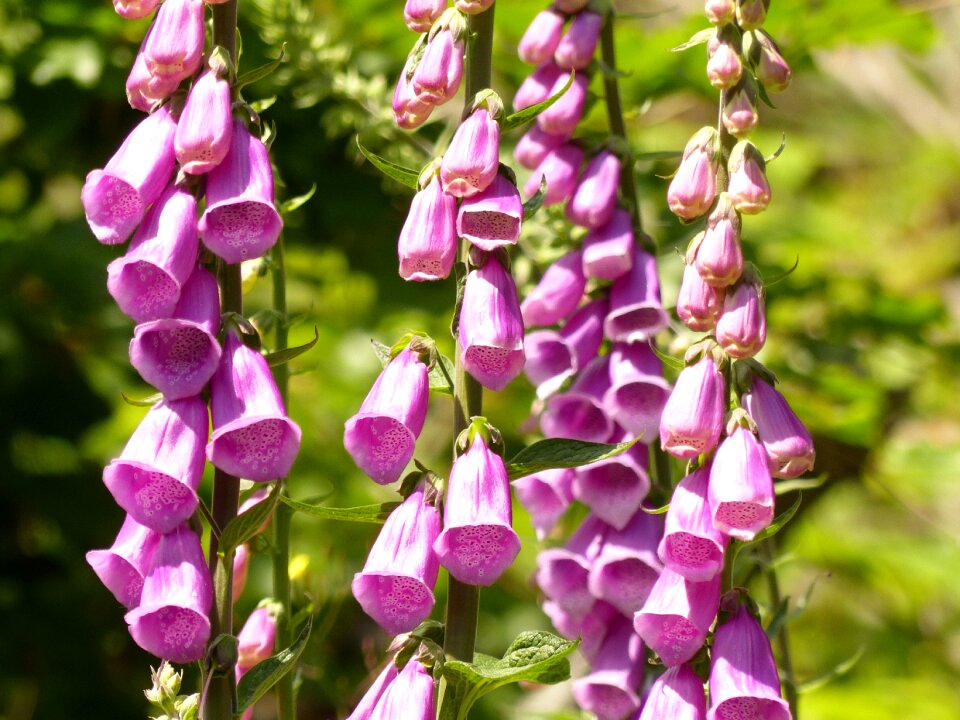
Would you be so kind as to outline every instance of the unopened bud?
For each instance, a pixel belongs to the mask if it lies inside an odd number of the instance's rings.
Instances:
[[[792,71],[789,65],[782,55],[776,43],[768,34],[761,30],[756,30],[744,36],[744,49],[749,48],[748,57],[755,70],[756,77],[768,92],[781,92],[787,89],[792,79]]]
[[[722,39],[715,39],[708,44],[708,52],[709,58],[706,69],[708,79],[713,86],[722,89],[730,88],[737,84],[742,76],[743,66],[738,49],[733,42]]]
[[[770,0],[739,0],[736,10],[737,24],[745,31],[753,30],[761,26],[765,19]]]
[[[743,270],[743,257],[740,245],[740,219],[728,193],[721,193],[716,207],[709,217],[704,235],[696,250],[695,263],[697,271],[706,283],[717,288],[728,287],[739,279]]]
[[[728,92],[722,111],[722,121],[727,130],[733,135],[739,138],[745,137],[754,130],[759,122],[759,117],[757,107],[757,90],[755,80],[749,75],[741,78],[740,82]]]
[[[746,214],[758,214],[767,208],[771,198],[771,190],[765,174],[765,160],[756,147],[748,141],[740,141],[732,150],[728,161],[729,179],[728,190],[732,204],[740,212]]]
[[[712,24],[720,26],[733,22],[736,15],[736,6],[734,0],[706,0],[704,7],[705,15]]]
[[[704,127],[693,136],[686,146],[680,166],[668,189],[667,198],[671,210],[680,217],[686,219],[692,219],[704,214],[713,202],[716,192],[717,154],[717,133],[713,127]]]

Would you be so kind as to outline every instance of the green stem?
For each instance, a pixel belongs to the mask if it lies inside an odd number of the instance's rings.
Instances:
[[[798,720],[798,697],[796,681],[790,652],[787,627],[785,622],[780,624],[776,638],[776,642],[782,670],[785,693],[792,715],[793,720]],[[775,539],[771,537],[760,544],[763,556],[768,587],[770,605],[775,611],[779,609],[782,602],[782,598],[774,565],[776,553]]]

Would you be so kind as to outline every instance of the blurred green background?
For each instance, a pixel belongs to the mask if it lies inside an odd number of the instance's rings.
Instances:
[[[952,0],[798,0],[773,3],[767,27],[795,69],[794,85],[763,112],[756,143],[769,155],[786,136],[786,152],[768,168],[775,199],[768,213],[745,220],[746,253],[772,278],[799,261],[798,270],[768,292],[769,340],[761,358],[780,374],[787,396],[815,434],[824,486],[807,494],[800,514],[780,537],[783,588],[801,609],[789,626],[798,680],[809,688],[801,697],[802,720],[949,720],[960,717],[960,277],[960,5]],[[0,0],[0,468],[0,719],[143,718],[151,659],[129,640],[119,607],[82,560],[86,550],[110,545],[122,518],[99,476],[145,412],[121,399],[151,394],[125,360],[132,325],[105,292],[105,265],[122,250],[98,245],[85,225],[78,195],[86,172],[103,164],[139,116],[125,105],[123,83],[147,24],[119,20],[106,0]],[[263,116],[278,127],[273,152],[287,198],[317,186],[316,197],[287,218],[293,342],[304,342],[317,326],[322,342],[293,363],[291,413],[304,429],[304,446],[290,483],[299,499],[332,491],[329,504],[347,506],[391,497],[356,470],[341,446],[342,423],[355,411],[379,368],[368,339],[392,342],[407,328],[424,329],[448,345],[452,282],[407,285],[397,276],[395,242],[410,196],[359,161],[354,140],[414,167],[432,156],[448,125],[437,121],[413,137],[391,129],[388,99],[413,37],[402,23],[402,0],[241,0],[242,66],[249,70],[288,48],[281,70],[245,92],[249,100],[276,100]],[[361,565],[376,528],[296,517],[293,527],[298,602],[315,602],[319,619],[302,670],[301,717],[341,718],[388,642],[351,600],[348,581]],[[703,73],[704,51],[668,52],[705,24],[696,0],[645,2],[621,2],[618,49],[633,145],[640,152],[679,150],[693,131],[715,119],[715,96]],[[497,588],[483,593],[479,650],[499,654],[518,630],[546,626],[529,580],[537,547],[528,519],[517,511],[525,551]],[[681,269],[677,252],[691,235],[665,209],[667,161],[639,166],[645,221],[661,248],[666,304],[672,304]],[[509,99],[527,70],[515,57],[515,43],[543,0],[500,0],[494,87]],[[511,689],[492,695],[476,711],[477,718],[530,718],[568,709],[568,687],[538,691]],[[522,381],[487,401],[487,412],[514,451],[527,441],[516,429],[527,414],[533,391]],[[417,454],[443,474],[448,468],[450,401],[436,397]],[[255,555],[249,585],[237,608],[242,618],[269,590],[269,557]],[[270,278],[260,278],[246,298],[249,314],[268,306]],[[589,112],[585,132],[605,130],[602,102]],[[459,100],[434,117],[456,119]],[[272,717],[271,703],[262,703],[257,717]]]

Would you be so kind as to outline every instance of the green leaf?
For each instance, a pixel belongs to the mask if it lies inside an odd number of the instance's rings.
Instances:
[[[260,528],[268,519],[273,511],[280,493],[280,483],[276,482],[269,495],[264,499],[230,521],[220,534],[219,553],[223,557],[227,556],[242,544],[257,534]]]
[[[828,479],[828,474],[825,473],[811,478],[800,478],[780,481],[775,483],[775,494],[778,496],[794,491],[801,490],[815,489],[821,487]]]
[[[850,658],[842,662],[825,674],[804,683],[798,684],[797,691],[801,695],[817,689],[825,685],[831,681],[848,673],[859,661],[863,656],[865,652],[865,647],[861,646]]]
[[[250,71],[241,74],[237,79],[234,88],[237,91],[248,85],[252,84],[272,74],[279,66],[283,59],[285,53],[286,43],[281,46],[279,55],[276,59]]]
[[[668,150],[666,151],[653,151],[635,154],[633,157],[636,162],[650,162],[664,160],[671,160],[681,158],[683,154],[683,150]]]
[[[359,149],[366,159],[387,176],[408,187],[415,190],[419,190],[418,180],[420,172],[402,166],[387,160],[371,152],[363,146],[358,135],[356,141]]]
[[[668,512],[670,507],[669,503],[665,505],[658,508],[649,509],[641,505],[641,509],[644,513],[652,515],[659,515],[664,514]]]
[[[550,438],[535,443],[523,449],[507,463],[507,471],[511,480],[548,469],[577,467],[589,464],[615,456],[631,447],[640,438],[617,444],[596,443],[562,438]]]
[[[525,221],[533,217],[543,205],[547,189],[546,175],[542,175],[540,183],[537,192],[529,199],[523,203],[523,220]]]
[[[436,361],[434,365],[430,370],[428,374],[429,386],[429,390],[442,394],[452,396],[454,393],[454,379],[455,370],[454,363],[444,355],[438,351],[436,354]]]
[[[716,33],[716,29],[711,27],[700,31],[696,33],[687,41],[671,49],[671,52],[679,52],[708,42]]]
[[[296,511],[325,519],[382,524],[393,510],[401,504],[398,502],[391,502],[346,508],[335,508],[318,505],[314,505],[294,500],[286,496],[281,496],[279,500]]]
[[[123,399],[127,404],[138,407],[151,407],[164,398],[162,393],[156,393],[147,397],[142,399],[138,399],[128,396],[125,392],[121,391],[121,395]]]
[[[265,357],[270,367],[276,367],[284,364],[308,351],[316,345],[319,339],[319,332],[315,326],[315,337],[305,344],[267,354]]]
[[[575,76],[575,72],[571,71],[570,75],[567,82],[558,92],[541,102],[512,114],[507,116],[500,121],[501,130],[505,132],[521,126],[531,121],[561,98],[571,86]]]
[[[313,619],[311,615],[307,620],[294,644],[251,668],[241,679],[237,688],[238,711],[235,717],[239,717],[258,700],[286,674],[292,670],[307,644],[312,629]]]
[[[311,187],[307,192],[295,197],[289,199],[280,204],[279,211],[282,215],[286,215],[300,208],[314,196],[317,189],[316,183],[313,183]]]

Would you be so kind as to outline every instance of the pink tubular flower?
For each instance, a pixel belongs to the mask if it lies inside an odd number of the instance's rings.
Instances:
[[[759,49],[755,64],[756,77],[768,92],[781,92],[787,89],[792,79],[792,70],[781,54],[779,48],[773,39],[761,29],[753,32],[753,38]]]
[[[462,202],[457,213],[456,224],[457,235],[468,240],[471,244],[485,251],[491,252],[500,247],[515,245],[519,239],[523,217],[523,207],[519,192],[515,184],[502,173],[498,173],[496,177],[486,189]]]
[[[283,221],[274,204],[274,180],[267,149],[259,139],[252,136],[243,121],[235,119],[230,148],[225,158],[208,173],[206,185],[206,209],[199,223],[200,236],[209,250],[230,264],[263,256],[274,244],[282,231]]]
[[[547,615],[558,632],[564,637],[571,640],[580,640],[579,651],[588,662],[592,662],[596,656],[607,633],[609,625],[621,617],[618,611],[611,605],[603,601],[595,601],[582,617],[577,617],[565,611],[552,601],[548,600],[542,603],[542,610]]]
[[[212,582],[205,560],[199,537],[184,524],[160,537],[149,571],[144,580],[140,605],[126,614],[125,619],[132,637],[140,647],[158,657],[177,663],[185,663],[198,660],[203,656],[210,633],[209,613],[213,600]]]
[[[368,689],[352,713],[348,716],[347,720],[371,720],[375,717],[373,713],[380,699],[396,680],[398,673],[394,658],[390,658],[383,669]]]
[[[464,14],[473,15],[479,14],[489,9],[493,4],[494,0],[455,0],[454,4],[457,9]]]
[[[175,123],[166,108],[161,108],[139,123],[128,136],[104,168],[91,171],[87,176],[81,194],[81,198],[88,224],[99,242],[110,245],[123,243],[140,222],[149,206],[161,195],[171,176],[175,164],[174,145]]]
[[[144,59],[150,74],[162,78],[182,80],[194,74],[200,67],[204,48],[205,32],[204,6],[201,0],[167,0],[160,7],[150,32],[143,44]]]
[[[535,124],[518,140],[514,150],[514,157],[521,166],[533,170],[537,168],[550,151],[564,144],[570,138],[562,135],[553,135],[546,133]],[[537,176],[537,184],[539,184],[539,176]]]
[[[733,284],[739,279],[743,271],[743,258],[740,242],[740,219],[730,194],[721,192],[715,209],[708,218],[704,235],[696,250],[695,268],[705,283],[717,288],[723,288]]]
[[[715,632],[711,655],[712,659],[709,681],[710,708],[706,720],[737,720],[744,717],[755,717],[764,720],[790,720],[791,714],[788,704],[781,697],[779,676],[767,633],[742,604]]]
[[[238,657],[236,667],[237,680],[249,670],[272,655],[276,638],[277,620],[275,613],[268,607],[258,607],[249,616],[237,636],[238,650]]]
[[[583,151],[576,145],[572,143],[564,143],[546,154],[543,159],[524,186],[524,193],[528,199],[533,197],[539,189],[542,177],[546,180],[546,193],[543,201],[545,206],[556,204],[562,202],[571,196],[576,186],[578,171],[583,160]]]
[[[757,109],[757,94],[756,83],[749,74],[727,93],[721,115],[722,123],[731,134],[738,138],[747,136],[755,129],[759,122],[759,117]]]
[[[440,562],[454,578],[466,584],[488,586],[493,584],[514,560],[520,549],[520,539],[512,527],[512,512],[509,483],[502,458],[488,449],[482,434],[477,432],[468,450],[457,458],[450,473],[444,505],[444,528],[433,545]]]
[[[129,73],[125,86],[128,102],[132,108],[149,113],[163,100],[173,94],[180,84],[180,79],[154,76],[148,70],[142,49],[137,55]]]
[[[573,353],[559,332],[551,330],[538,330],[526,334],[524,342],[525,359],[524,374],[536,388],[537,397],[544,398],[556,392],[567,379],[575,374]]]
[[[211,69],[201,74],[189,92],[184,108],[178,121],[175,142],[176,157],[183,171],[189,174],[205,174],[222,162],[230,147],[234,126],[231,114],[231,89],[228,81]]]
[[[575,471],[569,468],[546,470],[514,480],[512,484],[518,498],[528,512],[539,540],[543,540],[550,532],[558,520],[566,511],[573,499],[571,487]]]
[[[457,249],[456,198],[444,192],[439,180],[433,175],[427,185],[415,195],[399,238],[398,251],[401,277],[410,281],[427,281],[438,280],[448,277],[455,261]]]
[[[610,530],[609,526],[593,514],[589,514],[562,547],[548,548],[538,554],[535,578],[538,587],[559,609],[568,614],[573,622],[580,622],[595,603],[588,587],[590,566],[597,556],[605,536]]]
[[[722,571],[728,537],[714,527],[707,497],[709,466],[700,468],[683,478],[675,488],[666,517],[664,534],[658,548],[659,556],[667,567],[691,581],[702,582],[712,578]]]
[[[441,521],[437,510],[426,502],[423,487],[418,487],[387,519],[368,556],[362,571],[355,574],[352,584],[352,592],[364,611],[391,635],[411,631],[431,614],[435,601],[433,593],[439,570],[439,561],[433,550],[433,545],[440,533]]]
[[[443,13],[446,8],[446,0],[406,0],[404,11],[405,22],[410,30],[419,33],[428,32],[434,23]]]
[[[159,5],[162,0],[113,0],[113,4],[117,14],[126,19],[138,19],[147,17]]]
[[[725,405],[725,385],[724,378],[708,354],[694,364],[681,371],[673,390],[664,407],[661,419],[660,434],[662,448],[676,457],[684,459],[694,459],[699,455],[708,453],[716,446],[723,428]]]
[[[633,220],[627,211],[618,208],[613,211],[611,219],[603,226],[590,230],[583,241],[583,258],[584,274],[590,278],[608,280],[614,280],[631,271],[635,253],[635,240],[633,230]],[[576,194],[567,206],[568,210],[576,199]]]
[[[565,84],[567,76],[552,60],[538,66],[520,85],[513,99],[514,110],[518,111],[544,101],[552,94],[552,90],[562,76]]]
[[[624,720],[640,707],[641,702],[637,692],[643,673],[643,644],[640,638],[633,630],[628,619],[619,616],[610,623],[606,635],[595,657],[590,674],[573,682],[573,693],[578,705],[597,716],[598,720]]]
[[[567,218],[576,225],[596,229],[606,225],[614,215],[621,174],[621,162],[614,153],[604,150],[594,156],[588,164],[578,185],[565,210]]]
[[[608,532],[598,554],[591,564],[588,584],[591,594],[596,598],[607,601],[625,615],[630,616],[643,606],[662,568],[656,550],[663,528],[662,519],[639,509],[622,529]]]
[[[417,96],[407,75],[406,66],[399,76],[392,100],[392,107],[396,124],[400,127],[406,129],[414,129],[426,122],[432,112],[433,106],[422,102]]]
[[[793,411],[782,394],[759,377],[754,377],[751,390],[743,395],[741,402],[756,424],[758,436],[768,457],[770,470],[773,476],[779,478],[791,478],[798,477],[812,468],[815,460],[815,451],[810,433]]]
[[[574,69],[581,70],[587,67],[592,62],[604,20],[600,14],[594,12],[586,11],[578,14],[574,17],[567,31],[559,41],[554,56],[556,63],[562,68],[568,70]]]
[[[671,391],[671,386],[663,377],[662,363],[647,343],[615,343],[611,351],[609,367],[611,386],[604,396],[603,405],[608,415],[630,433],[641,438],[641,442],[648,445],[656,439],[664,405]]]
[[[578,469],[573,484],[573,497],[591,508],[592,512],[618,530],[624,530],[635,516],[650,489],[650,482],[647,472],[647,447],[639,444],[618,455]]]
[[[706,283],[694,264],[685,264],[677,300],[676,311],[678,316],[690,330],[701,332],[708,332],[714,329],[723,307],[724,290],[710,285]]]
[[[731,202],[737,211],[746,214],[758,214],[768,207],[771,197],[771,190],[765,174],[765,160],[756,147],[748,141],[740,141],[731,151],[728,163],[729,175],[729,185],[728,190]]]
[[[440,178],[445,192],[459,198],[469,197],[478,193],[487,188],[497,176],[499,164],[500,127],[487,107],[479,107],[458,127],[441,161]]]
[[[588,85],[590,80],[586,73],[578,73],[574,78],[572,83],[565,93],[551,105],[538,115],[536,120],[539,127],[545,132],[556,135],[571,135],[574,131],[582,118],[585,106]],[[569,73],[562,72],[548,93],[547,97],[557,94],[564,88],[569,80]]]
[[[165,400],[158,403],[149,411],[129,440],[119,458],[113,460],[103,471],[103,481],[118,504],[138,522],[159,532],[169,532],[191,516],[197,507],[198,499],[196,493],[203,473],[203,450],[208,430],[208,415],[206,405],[198,396],[181,400]]]
[[[717,340],[730,357],[739,358],[751,357],[761,350],[765,343],[766,335],[765,309],[762,294],[762,288],[750,281],[741,280],[737,285],[727,291],[721,316],[717,322],[716,333]]]
[[[241,544],[235,551],[233,563],[232,590],[232,597],[235,603],[240,598],[245,588],[249,571],[250,551],[247,544]]]
[[[358,466],[379,484],[389,484],[398,479],[413,455],[416,441],[425,421],[429,396],[428,371],[416,353],[408,347],[399,353],[380,374],[357,413],[345,423],[344,445]]]
[[[183,288],[172,318],[155,320],[137,325],[129,347],[130,362],[144,380],[156,388],[168,399],[180,399],[199,394],[207,384],[219,364],[221,349],[216,337],[220,322],[220,307],[218,286],[215,277],[203,267],[196,267]]]
[[[679,665],[669,669],[658,678],[648,692],[642,712],[637,720],[706,720],[706,701],[702,680],[686,665]]]
[[[139,605],[144,578],[148,571],[160,537],[159,533],[139,523],[132,516],[127,515],[113,544],[109,549],[99,550],[92,550],[86,553],[86,560],[104,585],[126,609],[132,609]]]
[[[575,309],[583,294],[587,282],[582,267],[582,251],[574,249],[549,266],[538,283],[522,302],[521,308],[524,324],[529,327],[553,325],[564,319]]]
[[[608,356],[601,356],[593,359],[584,369],[567,392],[554,395],[547,401],[546,408],[540,418],[541,430],[546,437],[556,437],[576,439],[592,442],[605,442],[611,435],[614,429],[613,423],[603,410],[601,400],[610,385],[608,374]]]
[[[689,220],[698,217],[706,212],[713,202],[716,192],[716,176],[718,168],[718,138],[716,130],[711,127],[704,127],[693,136],[686,145],[681,163],[668,188],[667,199],[671,211],[680,217]]]
[[[267,361],[260,353],[246,346],[233,331],[227,331],[222,360],[211,382],[211,411],[214,429],[206,449],[207,459],[218,468],[234,476],[260,482],[278,479],[287,476],[300,447],[301,431],[298,425],[288,418]]]
[[[538,65],[552,60],[555,51],[560,41],[565,20],[563,16],[548,8],[538,13],[527,28],[518,45],[518,53],[521,60],[532,65]]]
[[[774,510],[774,491],[765,451],[753,433],[742,427],[737,427],[732,434],[721,443],[716,453],[711,467],[708,485],[708,499],[714,527],[729,536],[744,541],[751,541],[756,534],[772,522]]]
[[[444,104],[455,96],[462,80],[464,65],[464,41],[455,39],[453,30],[447,28],[435,34],[427,44],[426,49],[411,78],[412,88],[418,100],[423,104],[436,106]]]
[[[596,356],[603,341],[603,321],[610,308],[606,298],[601,297],[584,305],[571,316],[559,333],[570,351],[573,363],[572,369],[577,372],[585,369],[590,361]]]
[[[435,689],[432,673],[415,657],[410,659],[392,682],[386,687],[369,716],[369,720],[432,720],[435,716]]]
[[[633,259],[630,271],[616,279],[610,289],[610,310],[604,324],[605,336],[614,341],[626,342],[645,341],[653,337],[669,323],[669,317],[662,306],[656,260],[653,255],[635,246]]]
[[[491,254],[482,267],[469,272],[465,285],[458,327],[462,363],[467,372],[485,387],[498,392],[522,372],[524,362],[523,338],[524,328],[514,281],[497,258]]]
[[[721,40],[715,40],[708,44],[709,59],[706,68],[707,76],[712,86],[722,89],[730,88],[737,84],[742,76],[743,66],[739,52],[732,43]]]

